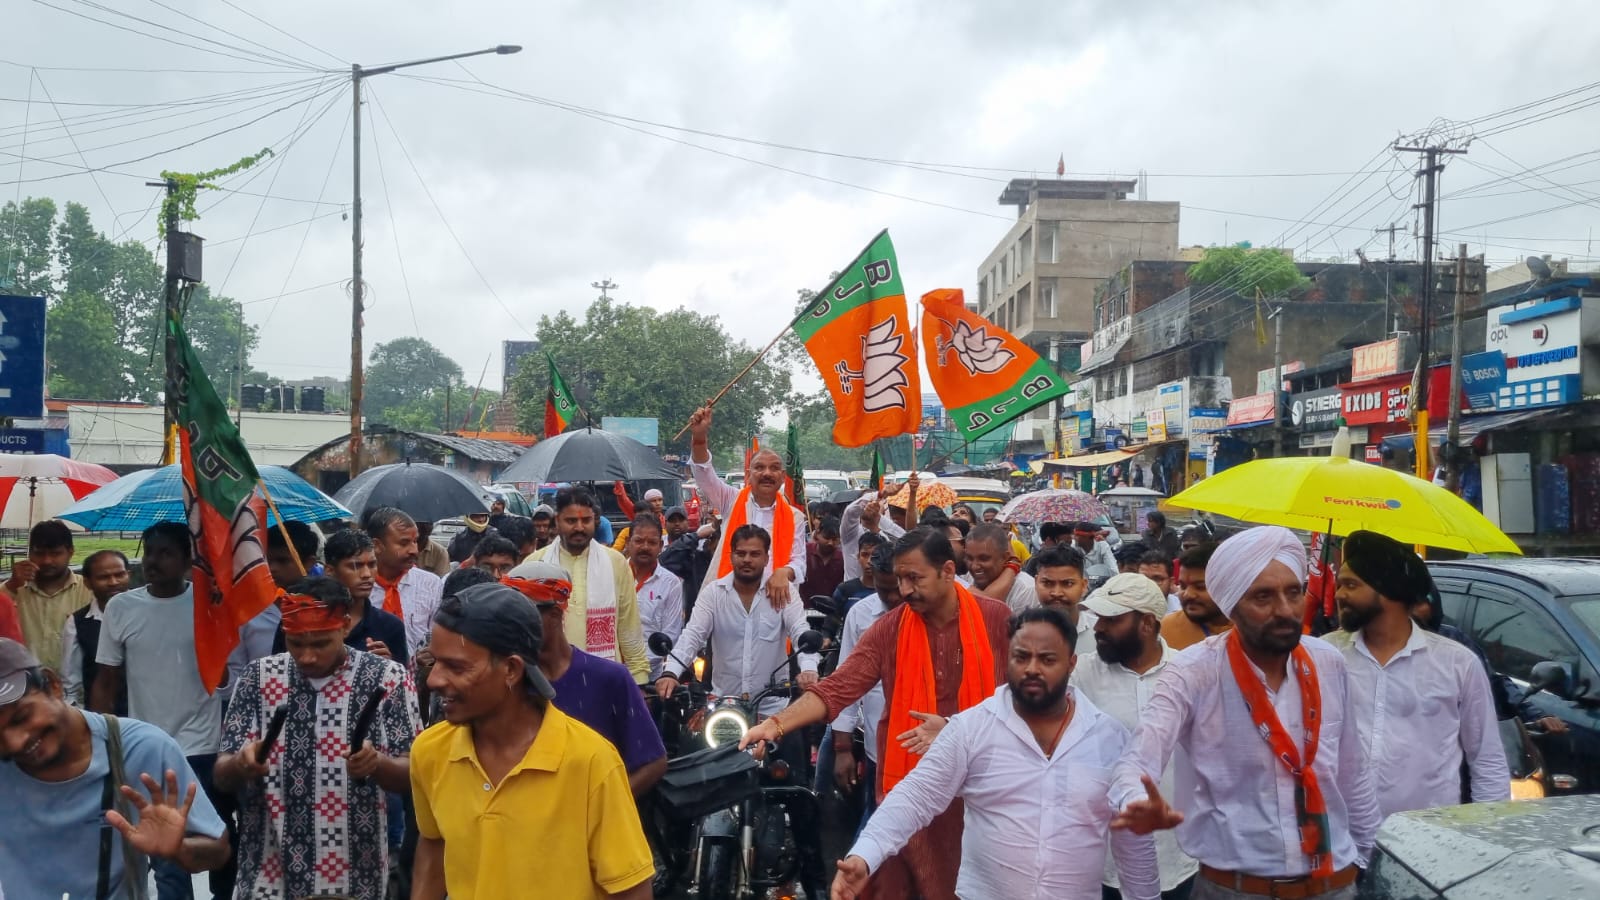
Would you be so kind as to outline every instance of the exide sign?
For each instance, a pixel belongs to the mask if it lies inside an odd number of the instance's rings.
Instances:
[[[1390,378],[1373,380],[1341,386],[1342,396],[1342,414],[1347,425],[1356,426],[1383,424],[1405,420],[1411,386],[1409,376],[1396,376]]]

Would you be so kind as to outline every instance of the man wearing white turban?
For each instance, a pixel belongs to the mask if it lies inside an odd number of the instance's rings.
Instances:
[[[1111,825],[1141,834],[1175,826],[1181,850],[1202,863],[1193,900],[1271,896],[1339,900],[1355,897],[1355,877],[1369,857],[1381,816],[1353,716],[1348,712],[1349,692],[1343,654],[1320,639],[1302,636],[1307,552],[1292,532],[1278,527],[1255,527],[1223,542],[1205,570],[1210,595],[1236,627],[1175,655],[1158,682],[1129,745],[1114,770],[1110,798],[1121,812]],[[1174,764],[1178,810],[1161,796],[1155,783],[1179,745],[1184,749]]]

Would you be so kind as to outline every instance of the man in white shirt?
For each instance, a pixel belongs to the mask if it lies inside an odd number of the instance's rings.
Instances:
[[[1138,573],[1148,578],[1156,584],[1166,599],[1168,613],[1176,612],[1182,609],[1182,603],[1175,589],[1172,560],[1167,559],[1160,551],[1151,550],[1142,555],[1138,562]]]
[[[883,492],[867,491],[844,508],[841,518],[840,532],[841,550],[844,555],[844,578],[848,580],[862,577],[862,566],[858,556],[859,539],[866,533],[877,533],[885,537],[890,544],[904,533],[904,529],[883,515],[886,500],[902,489],[904,485],[896,485]]]
[[[712,423],[712,410],[703,406],[692,415],[689,425],[692,439],[691,468],[699,494],[723,517],[723,537],[712,551],[709,579],[724,578],[732,572],[730,535],[744,524],[752,524],[764,528],[775,544],[765,567],[763,590],[772,603],[781,606],[789,601],[805,577],[807,559],[806,512],[791,505],[781,492],[785,477],[782,457],[769,449],[760,450],[751,457],[743,488],[735,488],[720,478],[713,467],[709,447],[709,433]],[[779,515],[791,517],[788,523],[780,523],[774,519]]]
[[[880,682],[860,700],[844,707],[830,725],[833,781],[842,790],[848,792],[859,783],[867,786],[863,796],[862,826],[875,810],[878,756],[877,731],[887,703]],[[888,612],[899,607],[903,601],[893,569],[893,544],[881,544],[873,556],[871,565],[875,575],[876,592],[852,605],[842,625],[838,663],[842,665],[870,626]],[[858,726],[862,729],[866,761],[859,777],[852,749],[852,734]],[[819,767],[825,764],[819,751]]]
[[[660,519],[652,511],[637,516],[630,526],[628,561],[635,584],[642,633],[646,641],[646,650],[650,665],[651,682],[661,677],[664,657],[656,655],[648,646],[648,637],[654,633],[661,633],[677,642],[685,624],[685,610],[682,579],[658,564],[663,538]]]
[[[392,506],[372,510],[365,519],[365,529],[373,541],[376,557],[376,586],[371,602],[402,620],[406,629],[408,657],[414,657],[430,636],[433,617],[441,600],[443,579],[417,565],[420,552],[416,522],[408,514]]]
[[[142,534],[145,586],[116,595],[106,606],[97,651],[99,669],[90,691],[90,710],[113,715],[117,696],[126,684],[129,717],[158,726],[177,742],[213,807],[232,810],[232,798],[214,790],[212,771],[222,743],[222,695],[206,691],[195,662],[194,591],[188,577],[193,566],[192,539],[187,523],[165,522],[150,527]],[[153,865],[160,900],[191,897],[191,874],[168,860]],[[234,868],[231,858],[227,865],[212,871],[211,886],[215,896],[232,896]]]
[[[1076,653],[1082,659],[1090,658],[1095,652],[1095,615],[1083,609],[1082,602],[1088,591],[1088,580],[1085,574],[1083,554],[1068,542],[1060,542],[1041,551],[1029,561],[1036,564],[1035,589],[1040,605],[1061,608],[1077,628]]]
[[[832,896],[846,900],[860,896],[872,871],[957,798],[964,800],[964,833],[955,895],[963,900],[998,898],[1090,898],[1099,896],[1108,842],[1127,897],[1151,900],[1159,896],[1155,849],[1150,837],[1109,831],[1112,812],[1108,799],[1111,769],[1129,741],[1128,730],[1067,684],[1074,665],[1075,628],[1060,609],[1032,608],[1016,616],[1007,668],[1007,684],[985,701],[952,717],[915,768],[891,790],[839,867]]]
[[[1094,626],[1095,652],[1080,657],[1074,676],[1074,686],[1103,711],[1132,731],[1136,726],[1172,653],[1159,635],[1160,620],[1166,613],[1166,603],[1158,586],[1143,575],[1118,574],[1083,602],[1084,608],[1097,617]],[[1176,833],[1164,829],[1154,834],[1161,890],[1164,900],[1188,897],[1199,865],[1179,849]],[[1120,896],[1117,873],[1109,866],[1105,872],[1106,900]],[[1176,795],[1171,764],[1162,772],[1161,790],[1169,795]]]
[[[1115,547],[1106,539],[1101,538],[1101,529],[1089,521],[1075,524],[1073,532],[1073,542],[1085,559],[1085,573],[1091,583],[1103,581],[1119,573],[1119,568],[1115,554]]]
[[[127,589],[130,577],[127,559],[119,550],[106,549],[90,554],[83,562],[82,580],[93,594],[93,601],[67,618],[62,630],[62,679],[65,699],[73,706],[84,707],[98,670],[97,654],[100,630],[105,608],[111,598]],[[114,707],[118,715],[127,716],[125,687]]]
[[[1285,528],[1270,526],[1250,529],[1226,540],[1210,559],[1206,578],[1211,597],[1235,627],[1172,657],[1143,713],[1128,750],[1116,765],[1111,800],[1121,811],[1112,826],[1142,833],[1176,827],[1180,847],[1202,865],[1193,900],[1293,894],[1335,900],[1354,898],[1357,869],[1369,859],[1381,818],[1353,710],[1343,654],[1322,640],[1302,636],[1306,552],[1300,540]],[[1155,784],[1180,746],[1175,771],[1177,810],[1168,804]]]
[[[1486,672],[1475,654],[1462,644],[1414,625],[1409,610],[1432,595],[1433,584],[1425,564],[1411,549],[1386,536],[1360,530],[1345,538],[1336,594],[1341,630],[1326,637],[1343,652],[1348,666],[1354,714],[1374,779],[1383,816],[1397,812],[1459,804],[1462,800],[1461,767],[1464,760],[1470,776],[1470,795],[1474,803],[1510,799],[1510,776]]]
[[[966,536],[965,551],[966,566],[972,578],[973,591],[1005,602],[1014,614],[1039,605],[1035,590],[1034,578],[1020,571],[1014,572],[1014,578],[1008,590],[998,596],[991,589],[1011,562],[1010,534],[1002,526],[987,524],[972,527]]]
[[[664,673],[656,683],[662,699],[671,698],[683,673],[691,669],[694,659],[709,642],[712,653],[711,693],[718,696],[753,695],[765,689],[777,675],[781,679],[787,656],[785,639],[796,643],[808,627],[803,607],[796,602],[775,610],[768,601],[761,579],[770,553],[771,539],[760,526],[744,525],[731,535],[734,570],[730,575],[704,585],[679,641],[663,663]],[[803,688],[817,682],[818,655],[801,654],[799,683]],[[764,700],[760,712],[766,716],[785,707],[788,698],[777,694]]]

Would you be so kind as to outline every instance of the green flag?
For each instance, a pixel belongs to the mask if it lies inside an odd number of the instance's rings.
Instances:
[[[556,366],[553,357],[547,350],[546,354],[549,373],[549,386],[547,393],[544,423],[544,436],[548,438],[560,434],[571,421],[578,408],[570,389]]]
[[[883,460],[881,455],[876,447],[874,447],[872,462],[868,482],[868,489],[874,491],[881,490],[883,475]]]
[[[804,509],[806,502],[803,470],[799,450],[799,430],[792,417],[787,427],[787,443],[785,457],[785,467],[791,483],[791,499],[794,504]]]

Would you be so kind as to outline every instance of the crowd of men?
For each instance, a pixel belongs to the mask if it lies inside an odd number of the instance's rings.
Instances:
[[[772,699],[744,743],[770,742],[805,767],[808,725],[831,722],[816,750],[817,789],[861,795],[855,844],[831,874],[803,847],[803,886],[838,898],[1121,897],[1351,897],[1382,818],[1392,812],[1509,796],[1509,770],[1498,740],[1489,673],[1473,650],[1436,632],[1427,569],[1409,548],[1370,532],[1346,539],[1336,585],[1341,630],[1319,639],[1306,631],[1307,550],[1284,528],[1252,528],[1218,543],[1152,513],[1136,541],[1091,523],[1045,523],[1032,553],[1011,529],[967,507],[908,511],[906,487],[867,492],[842,509],[804,509],[785,498],[782,458],[757,451],[737,488],[717,475],[709,450],[710,410],[692,419],[691,471],[706,511],[699,528],[652,490],[636,510],[620,484],[613,490],[630,523],[614,535],[589,490],[565,489],[530,518],[476,513],[445,548],[400,509],[378,509],[325,536],[297,522],[269,532],[268,563],[281,597],[242,629],[223,687],[208,693],[195,669],[191,537],[181,522],[148,529],[137,573],[115,550],[90,554],[75,573],[73,535],[62,522],[40,522],[0,593],[0,792],[13,806],[0,821],[0,889],[14,897],[142,897],[149,870],[162,900],[191,897],[194,873],[208,872],[213,898],[386,897],[392,885],[413,898],[585,897],[650,897],[657,874],[641,813],[668,763],[642,687],[669,698],[705,654],[713,694],[757,693],[807,627],[803,608],[822,596],[842,619],[837,668],[819,679],[817,656],[801,655],[798,700]],[[648,635],[672,637],[670,653],[652,653]]]

